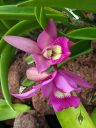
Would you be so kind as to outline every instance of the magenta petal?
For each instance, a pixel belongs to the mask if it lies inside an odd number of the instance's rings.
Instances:
[[[40,53],[41,52],[36,43],[36,42],[30,39],[22,37],[16,36],[6,36],[4,37],[3,37],[5,41],[9,43],[11,45],[21,50],[31,54],[34,53]]]
[[[63,72],[65,71],[60,70],[60,72],[70,85],[75,89],[79,88],[78,87],[77,83],[71,78],[70,77],[70,76],[65,73]]]
[[[79,106],[80,102],[80,99],[78,97],[74,96],[62,98],[56,98],[54,95],[50,97],[49,102],[53,107],[53,110],[54,108],[55,112],[59,112],[63,110],[64,109],[71,107],[75,107],[75,108]]]
[[[57,35],[56,28],[56,26],[53,20],[51,19],[50,19],[47,26],[43,32],[39,35],[37,41],[38,45],[42,50],[50,44],[52,44]]]
[[[51,76],[51,78],[43,82],[42,83],[35,86],[29,91],[26,92],[21,94],[12,94],[14,97],[22,99],[30,98],[40,89],[44,86],[46,85],[46,86],[53,80],[56,75],[57,72],[54,72]]]
[[[68,42],[69,47],[73,46],[75,44],[71,41]]]
[[[21,94],[12,94],[12,96],[13,96],[20,99],[25,99],[30,98],[38,91],[35,89],[31,89],[31,90]],[[41,85],[36,85],[39,86]]]
[[[50,83],[46,86],[43,86],[41,91],[42,91],[43,96],[48,97],[49,97],[53,90],[52,91],[53,87],[53,83],[52,82]]]
[[[50,19],[48,24],[44,31],[39,35],[37,41],[38,45],[42,50],[50,44],[53,43],[53,42],[57,35],[56,28],[56,26],[53,20],[51,19]]]
[[[49,83],[54,79],[56,77],[57,71],[53,72],[50,76],[50,79],[47,80],[42,83],[44,83],[48,84]],[[34,86],[34,89],[38,89],[38,86]],[[47,81],[47,82],[46,83],[46,81]],[[50,82],[49,82],[49,81],[50,81]]]
[[[39,36],[37,39],[37,43],[40,49],[42,49],[42,50],[47,46],[53,42],[53,40],[51,36],[44,30]]]
[[[60,46],[62,51],[61,56],[59,59],[53,60],[52,58],[52,63],[55,64],[61,63],[63,61],[67,60],[68,58],[71,54],[70,50],[69,47],[70,49],[69,44],[69,39],[65,37],[60,37],[56,38],[56,39],[53,44],[55,46],[56,45]]]
[[[63,72],[67,75],[77,83],[77,85],[82,86],[80,87],[91,88],[92,87],[88,82],[79,76],[69,71],[65,71]]]
[[[54,19],[50,19],[47,26],[45,30],[51,37],[55,39],[57,36],[56,26],[53,20]]]
[[[42,56],[43,55],[36,54],[32,54],[32,56],[36,64],[36,66],[39,72],[42,72],[49,68],[51,65],[50,61]]]
[[[52,106],[55,112],[59,112],[62,111],[62,110],[67,108],[71,106],[69,104],[66,99],[67,98],[60,98],[62,99],[56,98],[54,95],[49,98],[49,102]]]
[[[54,81],[56,85],[56,87],[64,92],[66,92],[66,93],[70,92],[74,90],[73,86],[72,88],[71,86],[67,81],[62,74],[58,73],[57,74],[54,80]]]
[[[79,98],[76,96],[72,96],[67,99],[70,105],[70,107],[75,107],[75,108],[79,106],[80,102],[80,98]]]
[[[64,77],[71,86],[73,89],[74,87],[74,90],[78,93],[80,93],[81,89],[82,88],[79,88],[76,82],[70,77],[61,70],[60,72]]]
[[[63,48],[62,49],[63,54],[67,54],[65,53],[70,52],[69,49],[69,39],[65,37],[60,37],[56,38],[56,40],[54,41],[54,45],[59,45]]]

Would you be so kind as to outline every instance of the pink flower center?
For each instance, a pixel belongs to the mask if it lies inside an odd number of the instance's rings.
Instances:
[[[56,96],[54,97],[61,98],[70,97],[72,95],[69,93],[64,93],[58,90],[57,90],[54,95]]]
[[[52,59],[55,60],[60,58],[62,53],[62,50],[60,45],[55,45],[53,46],[48,48],[44,50],[43,55],[44,57],[48,59]]]

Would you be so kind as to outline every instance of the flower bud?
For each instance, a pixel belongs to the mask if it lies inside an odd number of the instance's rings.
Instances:
[[[46,72],[39,73],[37,69],[38,68],[32,67],[30,68],[26,71],[27,78],[30,80],[37,81],[35,82],[41,81],[45,79],[51,75]]]

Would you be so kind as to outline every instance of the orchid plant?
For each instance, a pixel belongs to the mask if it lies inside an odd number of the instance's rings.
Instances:
[[[95,128],[96,123],[93,123],[96,116],[95,109],[92,113],[92,116],[89,116],[81,102],[78,95],[82,89],[89,89],[94,87],[89,83],[85,79],[71,71],[65,70],[62,68],[67,62],[93,50],[92,44],[91,40],[96,40],[96,25],[93,17],[92,19],[88,16],[89,12],[96,12],[96,2],[88,0],[87,1],[63,0],[56,1],[52,0],[47,1],[47,0],[42,1],[40,0],[24,0],[20,1],[18,0],[14,1],[8,0],[0,0],[0,38],[1,36],[0,45],[0,82],[2,91],[5,101],[1,99],[0,102],[0,121],[8,119],[16,118],[20,113],[25,112],[31,109],[30,106],[22,104],[12,104],[11,98],[12,96],[21,99],[25,99],[30,98],[40,90],[43,96],[47,99],[48,103],[52,106],[62,128],[68,128],[72,127],[77,128]],[[23,93],[13,94],[9,93],[8,82],[8,72],[10,65],[15,57],[18,50],[18,49],[28,54],[28,58],[30,55],[32,63],[34,62],[34,66],[33,66],[26,70],[26,74],[27,80],[33,82],[30,90]],[[40,30],[39,34],[36,34],[36,40],[31,37],[32,36],[31,32],[35,33],[38,29]],[[4,107],[5,106],[6,111],[2,111]],[[22,110],[17,110],[22,107]],[[41,32],[41,28],[43,29]],[[71,124],[75,124],[72,126]]]
[[[15,97],[23,99],[26,98],[30,98],[34,94],[41,88],[42,92],[42,93],[45,97],[49,97],[49,103],[52,104],[53,107],[56,112],[58,112],[66,108],[71,107],[78,107],[78,106],[80,103],[80,99],[76,96],[73,95],[73,91],[79,92],[80,91],[80,87],[77,86],[82,85],[81,87],[89,88],[92,86],[89,84],[83,79],[73,73],[65,71],[59,70],[56,67],[57,64],[70,58],[70,53],[71,55],[70,47],[75,44],[68,39],[69,38],[63,37],[57,37],[56,26],[53,20],[51,18],[47,26],[37,39],[37,42],[34,41],[23,37],[15,36],[6,36],[5,35],[4,40],[13,46],[30,54],[32,54],[32,58],[33,58],[36,64],[36,68],[34,68],[28,69],[27,73],[28,77],[36,82],[41,81],[41,82],[39,85],[33,86],[32,90],[29,91],[23,94],[13,94]],[[49,74],[45,72],[43,72],[51,66],[52,64],[55,68],[55,71]]]

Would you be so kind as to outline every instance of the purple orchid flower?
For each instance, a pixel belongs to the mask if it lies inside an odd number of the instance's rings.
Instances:
[[[38,74],[36,72],[36,77],[35,79],[35,75],[34,74],[32,78],[32,74],[29,73],[33,71],[32,67],[29,72],[29,69],[27,72],[27,76],[30,77],[28,78],[36,81],[40,81],[40,79],[41,79],[44,81],[39,84],[35,86],[33,86],[31,90],[27,92],[20,94],[11,94],[14,96],[21,99],[24,99],[32,97],[40,88],[42,92],[42,93],[46,98],[47,96],[49,100],[48,100],[51,105],[52,105],[54,110],[57,112],[58,112],[66,108],[71,107],[76,107],[74,108],[78,107],[79,103],[80,103],[80,99],[76,96],[74,96],[73,92],[76,91],[76,92],[80,92],[81,87],[88,88],[92,87],[91,86],[87,81],[78,76],[71,72],[67,71],[60,71],[62,70],[55,71],[51,73],[50,73],[47,77],[45,72],[45,76],[43,72],[44,79],[43,79],[42,74],[41,72],[41,78],[39,77],[39,79],[36,79],[37,78]],[[35,69],[34,67],[34,71],[35,73]],[[40,76],[40,74],[38,75]]]
[[[65,60],[69,57],[71,53],[69,49],[70,49],[70,48],[73,44],[73,42],[69,41],[69,39],[65,37],[57,37],[56,27],[54,21],[51,19],[50,19],[48,24],[45,30],[38,36],[37,41],[37,42],[34,41],[30,39],[22,37],[16,36],[6,36],[5,35],[4,40],[13,46],[17,48],[30,54],[32,54],[32,56],[36,64],[36,66],[39,72],[45,71],[48,68],[52,65],[57,64]]]

